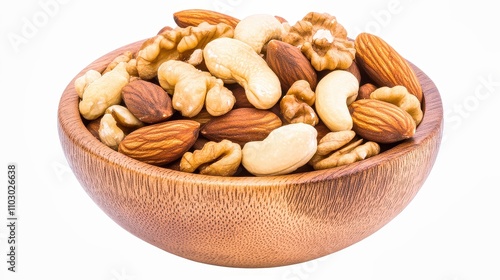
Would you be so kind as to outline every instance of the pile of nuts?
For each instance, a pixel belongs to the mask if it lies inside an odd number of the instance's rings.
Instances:
[[[270,176],[330,168],[348,164],[377,155],[385,144],[395,143],[412,137],[422,118],[422,89],[414,72],[406,60],[378,36],[363,32],[351,41],[344,27],[338,23],[335,17],[326,13],[311,12],[293,25],[281,17],[264,14],[252,15],[240,20],[228,15],[208,10],[191,9],[174,13],[175,28],[165,27],[155,36],[145,41],[137,52],[126,51],[115,58],[102,73],[91,69],[75,80],[75,88],[80,98],[79,110],[90,132],[107,146],[134,159],[150,164],[187,172],[218,176]]]

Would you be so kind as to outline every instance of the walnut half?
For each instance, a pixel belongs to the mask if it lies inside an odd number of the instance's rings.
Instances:
[[[223,140],[220,142],[207,142],[201,150],[197,150],[192,153],[190,152],[185,153],[182,158],[180,164],[180,170],[182,171],[191,173],[199,169],[200,174],[218,176],[231,176],[235,174],[241,162],[242,154],[240,145],[227,140]]]
[[[353,62],[355,54],[354,42],[348,40],[347,36],[347,32],[343,26],[339,24],[335,17],[326,13],[309,12],[305,17],[290,28],[289,33],[284,36],[283,41],[293,45],[301,49],[302,53],[310,60],[312,65],[317,71],[341,69],[347,69]]]
[[[318,148],[316,153],[308,163],[316,170],[325,169],[345,165],[368,158],[378,154],[380,151],[380,147],[376,142],[370,141],[364,142],[364,139],[357,138],[353,130],[347,130],[345,131],[331,132],[325,135],[318,143]]]
[[[207,43],[216,38],[223,37],[233,37],[233,28],[227,24],[221,23],[214,25],[205,22],[197,26],[189,26],[185,28],[178,28],[172,29],[166,28],[157,35],[145,41],[141,47],[137,54],[137,69],[139,76],[143,79],[148,80],[156,77],[159,66],[164,62],[171,60],[180,60],[187,61],[198,60],[199,64],[199,59],[190,58],[193,53],[199,58],[199,52],[195,52],[199,49],[203,49]]]
[[[300,122],[308,124],[314,126],[320,121],[316,114],[314,110],[311,106],[314,104],[315,98],[315,94],[312,90],[308,82],[304,80],[298,80],[292,84],[292,85],[285,96],[284,96],[280,102],[280,110],[285,120],[289,123],[295,123]]]

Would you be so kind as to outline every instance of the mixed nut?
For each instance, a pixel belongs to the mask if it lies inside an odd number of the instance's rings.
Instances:
[[[331,14],[311,12],[293,25],[281,17],[263,14],[252,15],[240,20],[228,15],[206,10],[191,9],[174,13],[175,28],[165,27],[155,36],[145,41],[136,53],[128,51],[116,57],[102,73],[91,69],[75,80],[75,88],[80,98],[79,110],[92,134],[109,147],[130,157],[146,163],[187,172],[218,176],[268,176],[323,169],[349,164],[378,154],[389,144],[411,138],[422,119],[422,90],[414,72],[406,60],[378,36],[362,32],[354,40],[348,39],[346,30]]]

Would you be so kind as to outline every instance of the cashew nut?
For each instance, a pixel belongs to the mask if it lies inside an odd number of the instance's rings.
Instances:
[[[315,104],[317,113],[319,117],[331,131],[339,131],[352,129],[353,122],[348,107],[348,105],[356,99],[358,93],[359,85],[357,78],[350,72],[343,70],[336,70],[331,72],[319,81],[316,88],[316,99]]]
[[[269,67],[263,58],[258,54],[247,44],[241,41],[230,38],[218,38],[208,43],[205,47],[203,52],[206,66],[213,75],[225,81],[231,80],[236,82],[245,88],[246,95],[250,103],[258,109],[268,109],[274,106],[279,100],[282,94],[281,89],[280,82],[277,76]]]
[[[234,39],[236,39],[246,43],[252,47],[256,53],[260,54],[264,45],[272,39],[276,39],[280,40],[285,32],[284,27],[276,17],[266,14],[254,14],[240,20],[234,30]]]
[[[119,104],[121,101],[121,92],[123,87],[129,83],[130,76],[126,69],[126,62],[120,62],[116,67],[91,83],[86,87],[82,95],[82,98],[79,104],[79,110],[81,114],[85,119],[92,120],[97,118],[104,114],[105,110],[112,105]]]
[[[254,141],[246,143],[242,150],[242,165],[251,173],[257,176],[276,175],[288,174],[307,163],[315,154],[317,147],[317,131],[313,126],[302,123],[296,123],[279,127],[271,132],[263,141]]]

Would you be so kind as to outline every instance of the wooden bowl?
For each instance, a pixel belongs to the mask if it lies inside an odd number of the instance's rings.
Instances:
[[[270,177],[217,177],[186,173],[149,165],[130,158],[109,148],[96,139],[85,127],[78,110],[79,99],[73,85],[74,78],[62,94],[58,110],[58,127],[61,144],[70,166],[86,192],[104,212],[122,227],[143,240],[173,254],[199,262],[224,266],[241,267],[269,267],[287,265],[306,261],[330,254],[347,247],[367,237],[382,227],[402,211],[414,197],[425,181],[435,161],[441,141],[443,125],[443,112],[441,98],[435,85],[422,71],[413,65],[423,88],[424,100],[424,118],[413,137],[374,157],[349,165],[332,169]],[[90,69],[102,70],[116,56],[126,50],[136,51],[141,46],[141,41],[120,48],[100,58],[81,71],[77,77]]]

